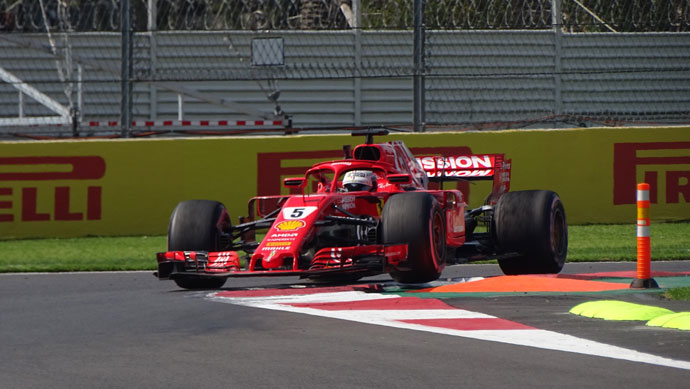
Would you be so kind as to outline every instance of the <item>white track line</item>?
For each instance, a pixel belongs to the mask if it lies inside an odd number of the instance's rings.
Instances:
[[[208,299],[220,302],[266,309],[297,313],[397,328],[421,331],[544,349],[568,352],[690,370],[690,362],[662,357],[546,330],[533,329],[461,330],[421,324],[404,322],[403,320],[455,319],[500,319],[494,316],[458,309],[420,309],[400,310],[392,309],[368,310],[349,309],[337,310],[295,306],[290,304],[341,303],[360,301],[382,300],[401,297],[397,295],[383,295],[358,291],[317,294],[263,297],[223,297],[221,292],[207,295]]]

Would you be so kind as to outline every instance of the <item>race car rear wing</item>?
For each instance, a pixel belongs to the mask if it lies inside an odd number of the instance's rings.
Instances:
[[[500,195],[509,191],[510,184],[511,164],[511,160],[505,158],[505,154],[474,154],[472,155],[448,156],[426,156],[416,157],[418,162],[427,175],[431,182],[439,182],[460,180],[467,181],[492,180],[493,186],[491,198],[496,201]]]

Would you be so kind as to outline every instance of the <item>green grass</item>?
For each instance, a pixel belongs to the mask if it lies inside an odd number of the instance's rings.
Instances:
[[[633,223],[629,225],[601,225],[569,226],[569,240],[568,261],[574,262],[579,261],[629,261],[636,260],[636,227]],[[667,260],[690,259],[690,222],[677,222],[673,223],[651,223],[651,256],[653,260]]]
[[[78,271],[152,270],[156,267],[155,253],[166,249],[166,236],[143,236],[141,237],[92,237],[86,238],[50,239],[0,240],[0,272],[45,272]],[[635,225],[627,225],[603,225],[569,226],[569,242],[568,261],[636,261],[636,232]],[[690,259],[690,221],[677,223],[654,223],[651,228],[652,260],[667,260]]]
[[[165,251],[166,245],[166,236],[142,237],[95,237],[62,239],[8,240],[0,241],[0,272],[30,272],[91,271],[142,270],[155,269],[155,252]]]
[[[667,290],[664,294],[664,298],[665,297],[672,300],[681,300],[690,301],[690,287],[682,287],[678,288],[675,288]]]

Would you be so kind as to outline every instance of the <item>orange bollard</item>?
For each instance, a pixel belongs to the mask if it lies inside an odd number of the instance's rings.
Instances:
[[[637,278],[633,280],[630,286],[632,288],[657,288],[659,287],[655,280],[651,277],[651,254],[650,231],[650,222],[649,211],[650,205],[649,188],[649,184],[645,183],[641,183],[637,185]]]

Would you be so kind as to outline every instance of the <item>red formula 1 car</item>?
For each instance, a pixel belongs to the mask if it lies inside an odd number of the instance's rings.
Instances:
[[[366,136],[366,142],[350,151],[349,146],[344,146],[345,159],[318,163],[309,168],[304,177],[288,178],[282,183],[295,194],[254,197],[249,202],[249,215],[234,226],[223,203],[206,200],[182,201],[172,212],[168,233],[168,252],[157,253],[158,279],[173,279],[182,289],[220,288],[229,277],[254,276],[295,276],[326,281],[351,281],[366,276],[387,273],[399,283],[423,283],[438,279],[445,265],[470,261],[495,258],[505,274],[557,273],[563,268],[567,250],[567,222],[562,202],[555,192],[543,190],[509,192],[511,165],[502,154],[414,157],[401,141],[373,144],[373,136],[388,134],[387,130],[369,130],[352,133]],[[459,190],[429,189],[429,183],[451,180],[493,180],[492,190],[482,207],[468,210],[462,194]],[[256,240],[257,232],[264,233],[263,239]]]

